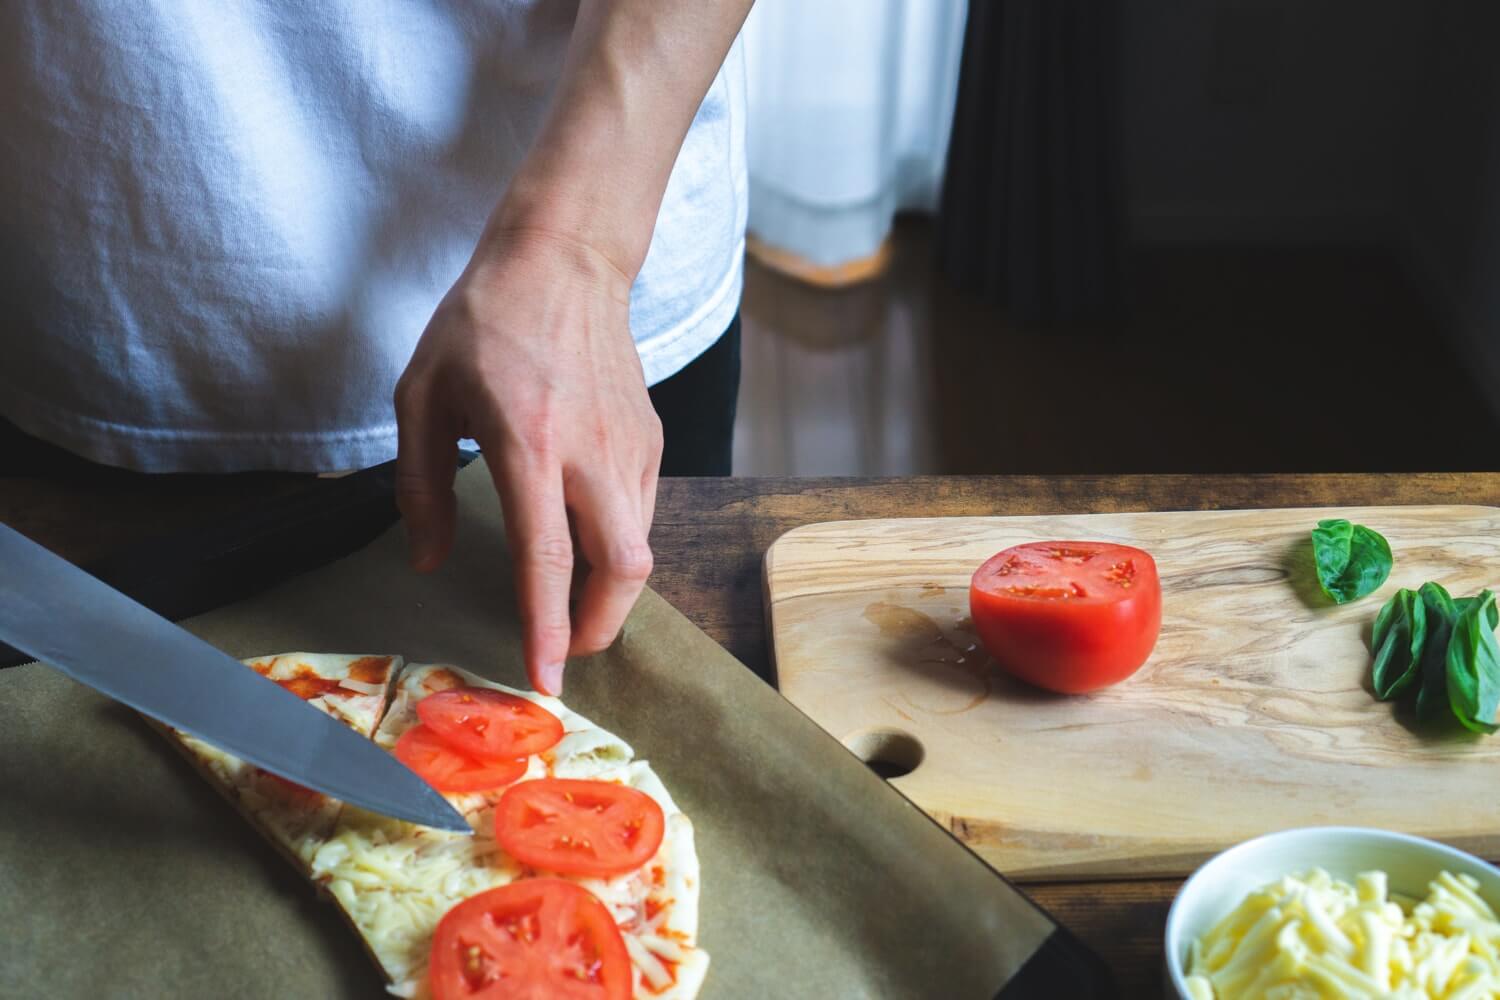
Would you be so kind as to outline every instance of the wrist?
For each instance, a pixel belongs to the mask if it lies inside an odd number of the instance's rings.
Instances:
[[[613,252],[596,242],[595,234],[586,228],[570,224],[565,218],[506,211],[503,202],[488,222],[475,255],[475,268],[481,280],[487,268],[507,262],[525,261],[602,290],[610,298],[627,305],[636,269],[627,272]]]
[[[514,178],[486,225],[486,238],[508,234],[510,238],[531,237],[555,246],[569,246],[597,257],[625,280],[627,285],[633,282],[643,263],[655,224],[655,201],[644,211],[641,198],[627,191],[620,175],[596,166],[570,169],[560,156],[543,155],[531,157]]]

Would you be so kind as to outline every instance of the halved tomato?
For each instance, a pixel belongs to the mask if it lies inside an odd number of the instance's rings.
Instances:
[[[523,759],[503,760],[480,760],[459,752],[437,737],[427,726],[419,724],[407,730],[399,739],[394,750],[395,756],[436,789],[443,792],[478,792],[498,788],[516,781],[527,770],[527,761]]]
[[[547,778],[520,782],[505,791],[495,810],[495,836],[501,847],[514,858],[531,867],[566,874],[606,877],[634,871],[655,855],[664,835],[664,815],[659,805],[647,794],[621,784],[588,780]]]
[[[561,720],[541,706],[527,699],[490,689],[466,686],[441,691],[428,696],[417,703],[416,709],[421,721],[446,743],[471,756],[484,759],[513,759],[541,752],[556,744],[564,736]]]
[[[533,878],[482,892],[457,904],[444,915],[435,930],[430,956],[430,982],[434,1000],[495,1000],[511,998],[574,1000],[625,1000],[631,996],[634,975],[624,940],[609,911],[596,897],[578,885],[561,879]]]
[[[970,606],[975,628],[986,650],[1003,669],[1035,685],[1063,693],[1083,693],[1118,682],[1142,666],[1155,646],[1161,624],[1161,590],[1154,559],[1140,548],[1099,542],[1056,541],[1023,544],[1004,550],[985,562],[971,578]]]

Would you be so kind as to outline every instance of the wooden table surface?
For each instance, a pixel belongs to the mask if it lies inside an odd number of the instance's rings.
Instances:
[[[868,480],[748,478],[662,480],[651,539],[657,563],[650,585],[753,670],[770,677],[762,604],[761,559],[767,547],[784,531],[811,522],[870,517],[1071,513],[1375,504],[1473,503],[1500,506],[1500,473],[1459,474],[1195,476],[935,477]],[[321,485],[300,476],[142,477],[123,474],[104,477],[0,478],[0,518],[75,561],[86,562],[154,534],[199,524]],[[1179,881],[1152,880],[1029,884],[1024,890],[1106,959],[1115,971],[1122,997],[1161,996],[1160,951],[1166,913]]]

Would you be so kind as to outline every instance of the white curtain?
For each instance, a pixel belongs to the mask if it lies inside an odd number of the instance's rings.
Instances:
[[[881,246],[898,209],[935,210],[939,196],[957,86],[967,0],[757,0],[744,31],[749,82],[748,150],[751,194],[749,228],[760,241],[828,268],[871,256]]]

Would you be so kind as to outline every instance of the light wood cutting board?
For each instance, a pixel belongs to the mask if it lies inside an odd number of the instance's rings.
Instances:
[[[1457,597],[1500,587],[1500,508],[1436,506],[974,518],[887,519],[813,524],[788,532],[769,549],[765,562],[767,616],[781,690],[787,698],[858,754],[916,768],[891,782],[1006,875],[1025,879],[1185,874],[1217,850],[1273,829],[1322,824],[1368,825],[1430,836],[1493,859],[1500,856],[1500,738],[1416,733],[1369,693],[1369,638],[1376,611],[1399,588],[1435,579]],[[1046,539],[1095,539],[1138,545],[1156,558],[1165,590],[1162,635],[1148,663],[1128,681],[1088,696],[1051,696],[1008,678],[977,647],[968,614],[968,582],[981,561],[1010,544]],[[1320,518],[1338,515],[1385,534],[1396,556],[1392,576],[1374,595],[1340,607],[1322,597],[1312,572],[1309,532]]]

